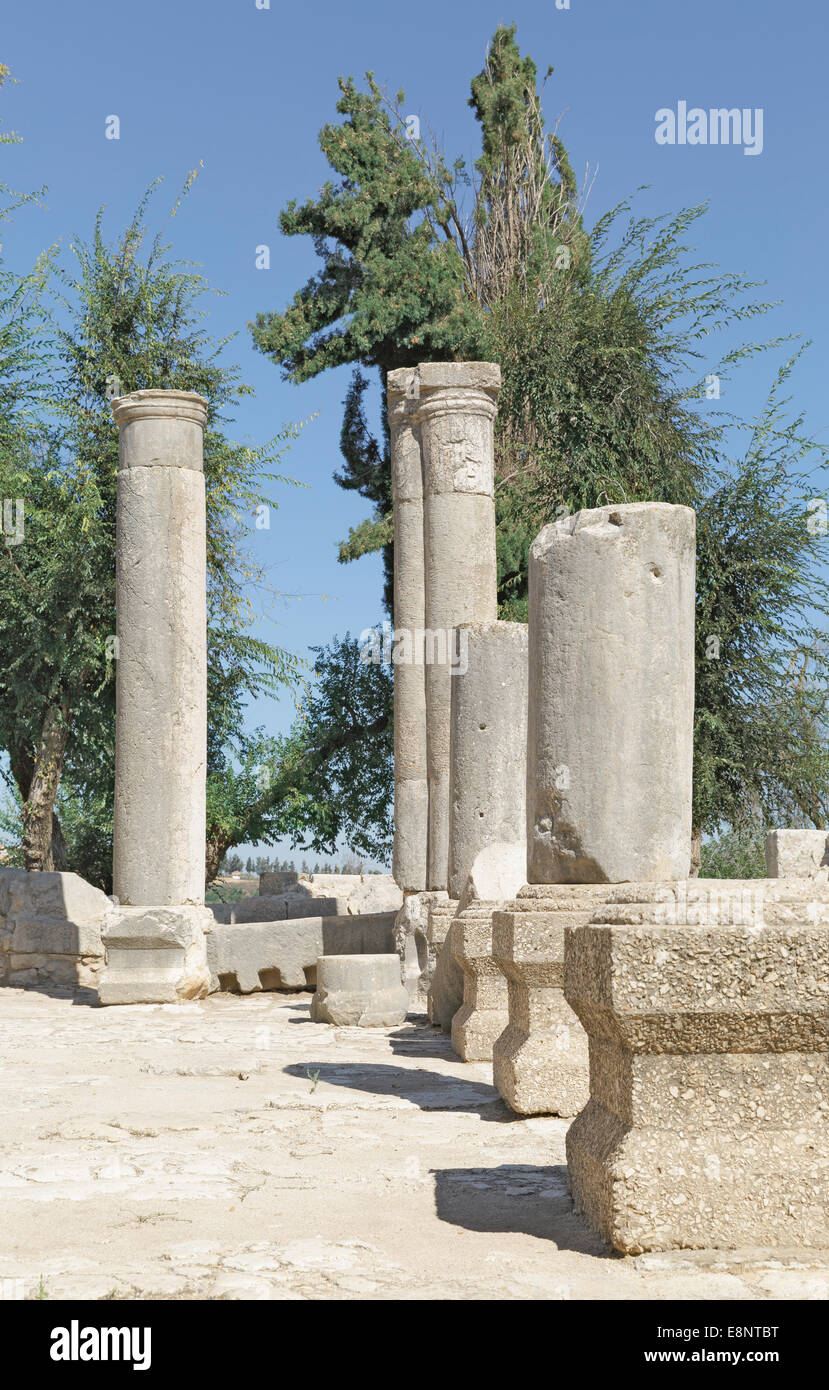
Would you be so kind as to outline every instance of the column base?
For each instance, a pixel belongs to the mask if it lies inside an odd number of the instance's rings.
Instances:
[[[587,1037],[576,1016],[567,1004],[560,989],[537,990],[544,1008],[545,1024],[526,1028],[511,1020],[495,1042],[492,1053],[494,1083],[501,1096],[516,1113],[523,1115],[551,1114],[569,1118],[578,1114],[589,1098]],[[510,1020],[523,1011],[510,1003]],[[514,981],[509,981],[510,997],[515,987]]]
[[[495,1041],[492,1051],[494,1083],[503,1099],[517,1114],[576,1116],[589,1097],[587,1033],[563,996],[565,928],[588,923],[593,913],[605,903],[613,888],[608,884],[593,885],[526,885],[515,900],[502,906],[493,917],[492,955],[508,980],[508,1019],[505,1029]]]
[[[430,948],[435,952],[436,962],[428,992],[427,1003],[429,1021],[447,1034],[451,1032],[452,1019],[463,1003],[463,974],[454,957],[449,940],[452,923],[458,910],[458,902],[449,898],[434,903],[429,907],[427,932]]]
[[[476,902],[463,910],[453,924],[451,946],[453,956],[463,972],[463,1003],[452,1019],[451,1036],[453,1049],[465,1062],[491,1061],[494,1043],[508,1021],[507,984],[499,966],[492,958],[492,919],[498,904],[494,902]]]
[[[760,879],[751,884],[697,880],[688,883],[617,885],[613,900],[588,924],[566,932],[565,993],[590,1037],[590,1099],[567,1135],[568,1178],[576,1207],[608,1242],[627,1255],[654,1250],[829,1245],[829,1016],[826,1009],[826,980],[829,976],[829,889],[824,885]]]
[[[102,938],[106,953],[106,963],[98,985],[99,1001],[103,1005],[187,1002],[204,997],[210,989],[210,973],[207,961],[206,934],[214,920],[208,908],[194,906],[121,907],[114,920],[105,930]]]

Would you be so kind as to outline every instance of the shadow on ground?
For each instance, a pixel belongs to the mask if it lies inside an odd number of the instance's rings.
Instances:
[[[434,1170],[436,1211],[439,1219],[453,1225],[480,1232],[526,1234],[550,1242],[559,1248],[597,1256],[613,1256],[612,1252],[575,1212],[566,1185],[565,1165],[539,1166],[504,1164],[492,1169],[464,1168]]]
[[[8,986],[0,984],[0,990],[7,987],[16,989],[20,989],[32,994],[40,994],[57,999],[69,1000],[73,1006],[90,1007],[97,1008],[102,1007],[99,1002],[97,990],[89,987],[53,986],[44,983],[30,984],[16,982]]]
[[[417,1070],[382,1064],[320,1061],[289,1064],[283,1069],[286,1074],[306,1079],[308,1075],[319,1073],[318,1084],[325,1084],[380,1096],[393,1096],[407,1100],[424,1110],[479,1112],[483,1121],[522,1122],[502,1101],[495,1087],[486,1083],[418,1068]]]

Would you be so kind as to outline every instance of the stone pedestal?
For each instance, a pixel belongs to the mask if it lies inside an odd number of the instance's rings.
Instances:
[[[457,631],[466,648],[466,673],[451,682],[449,894],[463,904],[476,900],[502,902],[516,895],[526,876],[527,632],[526,624],[500,622],[467,624]]]
[[[417,415],[424,470],[424,536],[426,640],[424,654],[426,679],[429,818],[427,886],[432,889],[447,889],[449,863],[449,792],[451,680],[465,669],[463,648],[454,631],[462,623],[494,621],[497,616],[493,431],[501,369],[493,363],[461,363],[428,363],[419,365],[419,401]]]
[[[405,1020],[409,1004],[409,996],[400,979],[400,962],[397,954],[379,955],[348,955],[320,957],[317,962],[317,983],[311,1006],[311,1020],[341,1026],[374,1027],[396,1026]]]
[[[508,990],[508,1018],[492,1049],[494,1085],[513,1110],[522,1115],[551,1114],[574,1117],[585,1104],[589,1096],[587,1036],[563,995],[565,929],[588,923],[613,890],[609,885],[532,885],[523,887],[518,897],[493,914],[492,952],[495,963],[506,978]]]
[[[108,961],[101,985],[101,999],[108,1003],[159,1002],[193,997],[193,979],[208,979],[204,933],[196,926],[204,899],[207,695],[206,686],[206,541],[203,440],[208,405],[202,397],[189,392],[148,390],[117,399],[111,403],[120,434],[117,492],[116,587],[116,736],[113,867],[114,892],[123,908],[141,908],[138,918],[129,913],[107,933]],[[129,980],[131,950],[135,952],[135,982]]]
[[[490,1061],[494,1042],[508,1022],[507,981],[492,956],[492,924],[496,903],[476,902],[462,911],[453,923],[451,931],[451,948],[453,956],[463,973],[463,1002],[451,1021],[451,1037],[453,1049],[465,1062]]]
[[[396,882],[406,892],[421,891],[427,888],[428,807],[425,674],[422,635],[426,627],[424,576],[424,510],[421,450],[415,418],[419,404],[419,377],[416,369],[403,368],[390,372],[387,379],[394,525],[394,604],[395,650],[406,659],[394,661],[394,765],[395,769],[393,871]]]
[[[427,1007],[430,1022],[446,1033],[451,1033],[451,1021],[463,1002],[463,972],[454,957],[451,942],[452,925],[458,911],[458,904],[455,900],[448,899],[432,903],[429,910],[427,931],[430,948],[434,953],[436,962],[428,992]]]
[[[529,575],[530,676],[528,755],[528,879],[530,883],[653,881],[688,877],[690,865],[694,679],[695,519],[692,509],[658,503],[637,503],[583,511],[543,528],[531,549]]]
[[[97,987],[101,1005],[120,1004],[172,1003],[204,997],[210,989],[210,971],[207,963],[206,936],[213,924],[213,916],[206,907],[143,907],[122,909],[103,931],[103,943],[106,949],[106,967]]]
[[[829,889],[820,885],[768,880],[748,886],[714,881],[666,885],[623,885],[596,921],[566,932],[565,995],[590,1038],[590,1099],[567,1135],[568,1174],[576,1207],[614,1248],[628,1254],[682,1248],[829,1246],[829,1016],[826,991],[829,974]]]

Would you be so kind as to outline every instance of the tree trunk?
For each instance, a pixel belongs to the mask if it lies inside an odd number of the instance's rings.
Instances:
[[[222,839],[208,839],[206,845],[205,878],[205,884],[208,888],[218,875],[219,867],[224,857],[230,842]]]
[[[690,877],[698,877],[700,872],[701,862],[701,845],[702,833],[701,829],[697,827],[692,830],[690,870]]]
[[[54,870],[53,837],[54,805],[61,775],[68,736],[68,707],[51,706],[47,712],[38,749],[34,761],[31,780],[22,810],[24,864],[28,870],[45,871]]]

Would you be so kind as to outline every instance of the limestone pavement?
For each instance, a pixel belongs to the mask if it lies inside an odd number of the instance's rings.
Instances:
[[[106,1009],[94,1006],[94,995],[5,988],[2,996],[0,1090],[4,1122],[0,1144],[0,1290],[5,1298],[346,1300],[439,1299],[826,1299],[829,1294],[829,1251],[680,1252],[629,1258],[614,1256],[573,1212],[563,1167],[566,1119],[516,1117],[497,1096],[488,1065],[460,1063],[446,1038],[418,1017],[393,1030],[337,1029],[309,1022],[310,994],[213,995],[199,1002]]]

